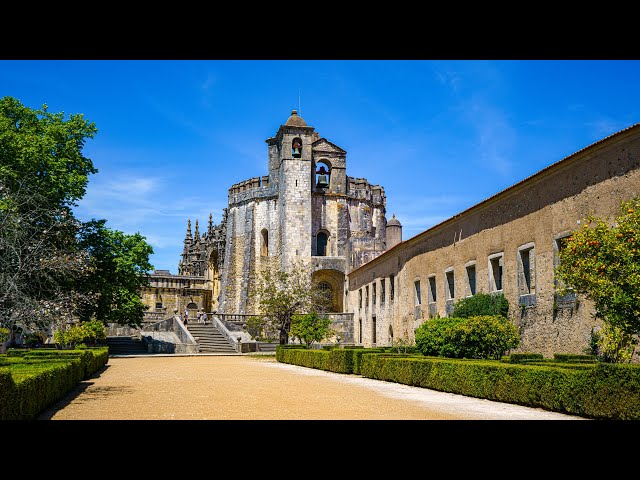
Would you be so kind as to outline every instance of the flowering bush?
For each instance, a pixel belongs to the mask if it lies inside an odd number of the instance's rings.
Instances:
[[[564,291],[570,288],[594,301],[597,317],[626,334],[631,335],[640,333],[640,198],[636,197],[629,201],[621,203],[620,213],[610,227],[605,221],[591,215],[587,217],[583,227],[575,231],[568,237],[559,253],[560,263],[556,270],[557,276],[565,284]]]

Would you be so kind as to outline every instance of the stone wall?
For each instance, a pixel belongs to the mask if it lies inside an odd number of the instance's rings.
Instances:
[[[490,292],[495,290],[491,261],[502,255],[502,292],[510,303],[510,320],[520,328],[522,346],[516,351],[537,352],[549,357],[556,353],[582,353],[588,343],[592,326],[599,324],[593,317],[593,310],[586,299],[578,297],[577,302],[557,302],[554,278],[554,267],[557,263],[558,240],[580,226],[589,213],[611,220],[619,213],[620,202],[640,193],[640,127],[633,127],[578,152],[434,227],[404,242],[349,274],[348,283],[349,292],[347,309],[353,311],[357,331],[362,320],[362,344],[372,345],[372,321],[375,314],[377,338],[391,331],[413,342],[415,328],[432,315],[446,316],[454,301],[469,295],[468,267],[475,265],[476,292]],[[378,291],[385,280],[385,307],[372,303],[371,294],[367,305],[359,306],[359,291],[372,290],[375,283]],[[523,284],[522,252],[531,247],[530,293],[526,294]],[[447,273],[453,276],[454,296],[447,302]],[[430,276],[435,280],[436,301],[430,306]],[[390,275],[394,282],[394,301],[390,300]],[[420,286],[420,303],[417,299],[416,281]],[[353,333],[357,339],[360,331]]]

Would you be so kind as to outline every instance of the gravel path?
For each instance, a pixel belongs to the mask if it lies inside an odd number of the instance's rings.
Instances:
[[[170,356],[155,355],[135,357],[111,357],[105,369],[83,382],[66,397],[40,416],[39,420],[333,420],[574,420],[581,418],[537,409],[479,399],[349,375],[339,374],[279,363],[272,356],[220,355]]]

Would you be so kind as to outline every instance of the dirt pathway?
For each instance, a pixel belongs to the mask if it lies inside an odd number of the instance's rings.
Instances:
[[[359,376],[338,374],[279,363],[271,356],[212,356],[151,356],[110,358],[105,369],[80,385],[66,397],[40,416],[40,420],[346,420],[523,420],[530,419],[568,420],[580,418],[536,409],[467,397],[370,379]]]

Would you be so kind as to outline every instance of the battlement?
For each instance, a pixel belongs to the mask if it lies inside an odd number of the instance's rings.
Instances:
[[[366,178],[356,178],[347,176],[347,182],[348,186],[347,191],[348,196],[360,199],[364,199],[372,202],[374,206],[380,205],[384,206],[386,203],[386,197],[383,186],[375,185],[369,183]]]
[[[261,198],[275,195],[276,191],[276,185],[269,182],[269,175],[264,175],[266,176],[253,177],[244,181],[234,184],[228,191],[229,205],[231,205],[245,201],[254,198]]]

